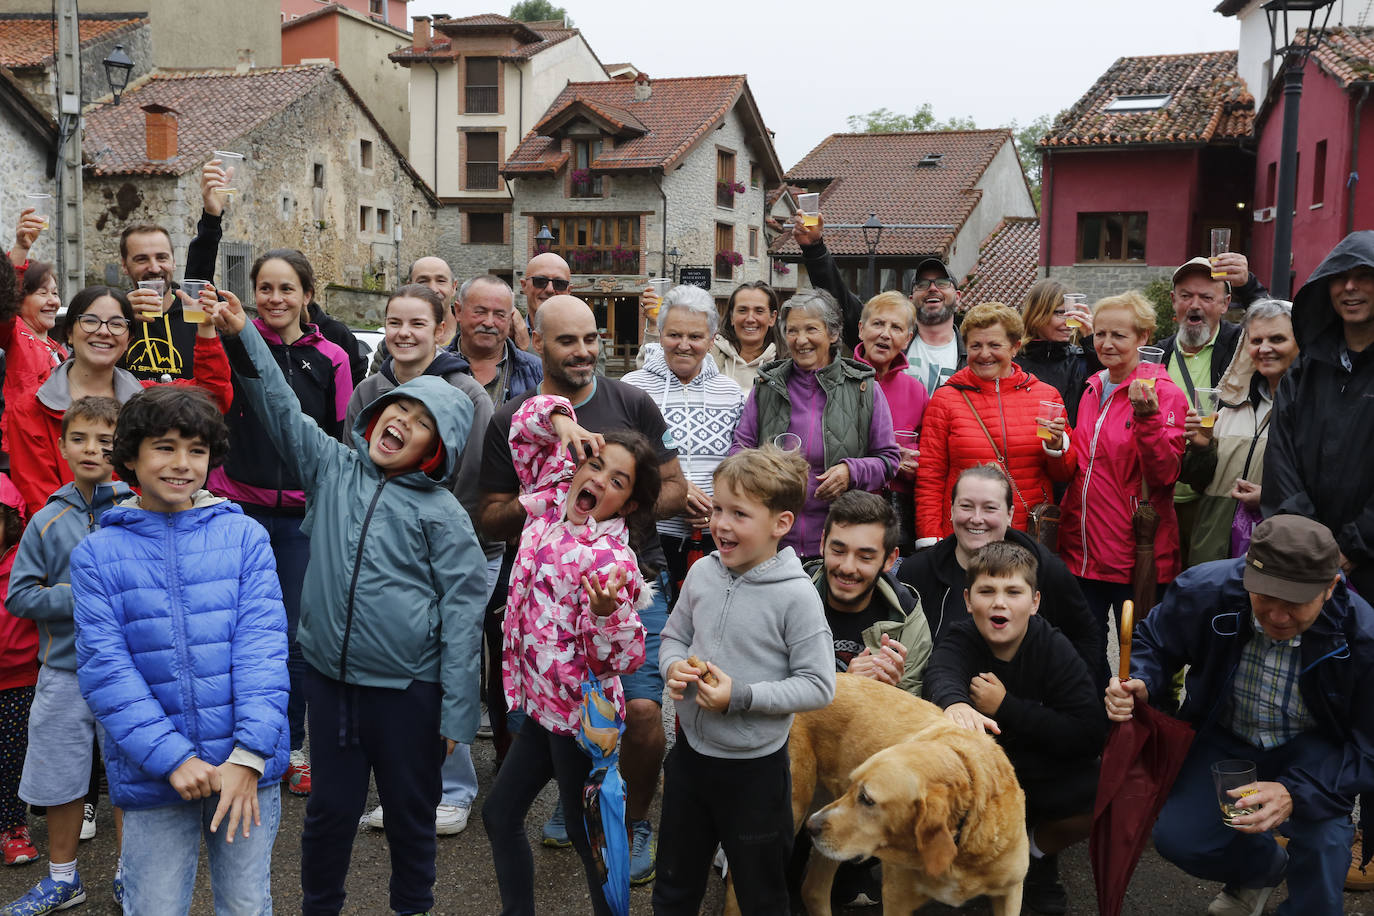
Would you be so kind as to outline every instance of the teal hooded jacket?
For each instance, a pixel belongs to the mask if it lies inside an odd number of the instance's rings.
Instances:
[[[405,383],[363,408],[354,425],[349,446],[329,436],[305,415],[252,322],[235,338],[225,338],[225,348],[240,386],[283,459],[293,464],[304,487],[307,511],[302,526],[311,543],[297,637],[306,661],[325,676],[351,685],[403,689],[415,680],[441,684],[443,699],[440,733],[463,744],[473,741],[479,718],[479,664],[486,591],[486,561],[470,520],[450,488],[472,420],[473,402],[440,378],[422,376]],[[387,477],[370,460],[365,431],[378,410],[398,396],[420,401],[435,419],[445,455],[435,477],[418,469]]]

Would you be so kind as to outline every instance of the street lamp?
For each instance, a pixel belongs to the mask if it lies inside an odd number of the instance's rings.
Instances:
[[[108,84],[113,97],[113,102],[116,106],[120,104],[121,96],[127,85],[134,65],[133,61],[125,51],[122,44],[117,44],[112,52],[103,62]]]
[[[668,259],[672,262],[673,268],[673,282],[676,286],[678,282],[678,270],[680,263],[684,256],[675,245],[667,253]]]
[[[536,253],[542,254],[550,250],[554,237],[547,224],[543,224],[535,236],[535,247]]]
[[[875,296],[877,292],[876,253],[882,233],[885,227],[877,218],[875,213],[871,212],[869,218],[860,226],[868,252],[868,298]]]
[[[1273,260],[1270,283],[1271,294],[1277,299],[1290,299],[1290,283],[1293,214],[1295,203],[1299,110],[1306,60],[1320,45],[1335,0],[1268,0],[1263,6],[1271,35],[1271,57],[1282,55],[1284,70],[1283,100],[1284,114],[1277,186]],[[1289,12],[1298,14],[1298,20],[1306,13],[1306,26],[1299,25],[1296,33],[1290,30]],[[1317,16],[1324,11],[1321,26],[1316,25]]]

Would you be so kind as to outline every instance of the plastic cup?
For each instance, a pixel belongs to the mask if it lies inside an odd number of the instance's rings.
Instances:
[[[806,193],[798,196],[798,208],[802,221],[802,225],[806,227],[813,227],[819,224],[819,193]]]
[[[1210,261],[1215,265],[1219,255],[1230,252],[1231,228],[1215,228],[1210,231]],[[1218,271],[1214,265],[1211,275],[1212,279],[1225,279],[1225,271]]]
[[[1207,388],[1195,388],[1197,401],[1195,406],[1200,418],[1200,425],[1204,428],[1213,428],[1220,409],[1219,389]]]
[[[1086,305],[1087,294],[1075,293],[1066,293],[1064,297],[1066,308],[1073,310],[1083,310]],[[1072,317],[1068,317],[1065,322],[1066,326],[1071,329],[1078,329],[1082,327],[1082,323],[1080,319]]]
[[[1251,813],[1252,809],[1237,804],[1242,799],[1258,790],[1247,791],[1239,798],[1233,797],[1230,791],[1254,784],[1257,779],[1257,771],[1254,763],[1247,760],[1232,759],[1214,762],[1210,768],[1223,820],[1228,826],[1233,826],[1233,818],[1240,815]]]
[[[1051,441],[1055,434],[1048,426],[1064,414],[1064,405],[1059,402],[1041,400],[1039,404],[1039,410],[1036,418],[1037,434],[1042,440]]]
[[[157,280],[143,280],[136,282],[139,290],[150,290],[156,293],[158,297],[158,306],[154,308],[143,306],[138,309],[146,315],[156,317],[162,313],[162,302],[166,289],[166,282],[158,278]]]
[[[791,452],[801,451],[802,445],[802,440],[800,436],[796,434],[788,432],[775,436],[773,440],[773,445],[784,451]]]
[[[235,196],[241,195],[244,185],[245,174],[244,169],[245,157],[241,154],[230,151],[215,150],[212,157],[221,160],[221,166],[226,174],[225,183],[212,189],[214,193],[224,198],[226,202],[232,201]]]
[[[208,285],[210,281],[187,278],[181,282],[181,289],[189,298],[189,302],[183,300],[182,307],[182,317],[187,323],[200,324],[204,322],[207,316],[199,301],[200,292]]]
[[[671,278],[653,278],[648,281],[654,292],[658,296],[659,304],[645,310],[647,318],[657,320],[661,304],[672,284]]]
[[[53,196],[45,193],[32,193],[26,195],[26,206],[33,209],[36,215],[42,222],[42,229],[48,229],[53,210]]]
[[[1148,363],[1162,365],[1164,361],[1165,354],[1161,348],[1150,346],[1137,347],[1141,363]],[[1155,385],[1156,378],[1152,376],[1150,377],[1141,377],[1140,380],[1144,386],[1153,389]]]

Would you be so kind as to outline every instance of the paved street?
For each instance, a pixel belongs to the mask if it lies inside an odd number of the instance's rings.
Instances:
[[[476,808],[468,829],[459,836],[440,838],[436,914],[498,914],[500,907],[487,843]],[[1127,916],[1203,914],[1217,887],[1196,880],[1167,865],[1149,849],[1136,874],[1124,910]],[[582,874],[572,850],[548,850],[538,846],[538,826],[553,804],[553,791],[547,788],[530,817],[531,840],[535,845],[538,908],[541,914],[589,914]],[[387,914],[388,849],[381,832],[363,828],[357,836],[349,878],[346,914]],[[87,904],[69,912],[94,916],[112,916],[117,913],[108,889],[114,866],[113,824],[108,803],[102,799],[98,836],[80,847],[80,870],[88,892]],[[282,822],[274,859],[275,910],[283,915],[299,911],[299,836],[305,800],[285,795]],[[1070,895],[1070,914],[1089,914],[1097,911],[1085,843],[1063,855],[1062,873]],[[14,899],[43,873],[45,858],[36,864],[0,870],[0,898]],[[493,759],[492,743],[478,740],[473,752],[483,791],[490,785]],[[207,870],[202,862],[192,913],[207,916],[213,912]],[[1374,895],[1346,894],[1345,914],[1374,914]],[[922,913],[989,914],[987,905],[976,904],[957,910],[937,905],[926,907]],[[720,883],[714,880],[702,913],[718,914],[722,906]],[[635,889],[631,909],[636,913],[650,912],[650,889]],[[40,850],[46,849],[46,828],[43,818],[32,818],[33,833]],[[878,916],[877,908],[853,908],[845,913]],[[1281,898],[1277,894],[1268,907],[1271,913]]]

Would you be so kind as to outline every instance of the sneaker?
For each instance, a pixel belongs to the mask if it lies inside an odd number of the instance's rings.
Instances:
[[[0,832],[0,843],[3,847],[4,865],[9,866],[20,865],[35,861],[39,855],[31,840],[29,830],[26,825],[20,825],[5,831]]]
[[[470,805],[457,805],[439,804],[436,809],[436,834],[442,836],[460,834],[467,827],[470,811]],[[380,807],[376,810],[380,812]]]
[[[96,818],[96,806],[90,803],[85,803],[83,807],[83,818],[80,833],[80,840],[84,841],[92,839],[96,836],[97,831]]]
[[[542,844],[547,847],[554,848],[569,848],[572,844],[567,831],[563,808],[560,800],[556,804],[552,813],[542,827]]]
[[[290,793],[300,796],[308,796],[311,791],[311,770],[310,765],[302,750],[291,751],[289,764],[283,776],[283,781]]]
[[[378,804],[365,818],[366,825],[371,828],[380,830],[384,828],[384,822],[383,807]]]
[[[630,879],[631,886],[639,886],[652,882],[656,875],[656,840],[651,823],[647,820],[633,822],[631,832]]]
[[[1057,916],[1067,911],[1067,893],[1059,879],[1057,854],[1049,854],[1038,858],[1031,858],[1024,886],[1023,904],[1029,909],[1050,916]]]
[[[125,894],[125,884],[122,875],[117,875],[112,881],[112,895],[115,903],[122,908]]]
[[[488,707],[484,704],[482,704],[479,724],[475,737],[490,740],[492,737],[492,732]]]
[[[78,876],[74,883],[59,882],[46,875],[23,896],[0,909],[0,916],[40,916],[72,907],[84,902],[87,896]]]
[[[1209,916],[1258,916],[1263,913],[1266,902],[1276,887],[1254,888],[1239,888],[1226,885],[1209,906],[1208,911]]]

